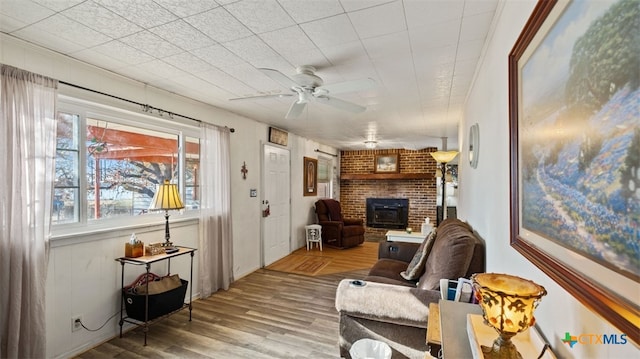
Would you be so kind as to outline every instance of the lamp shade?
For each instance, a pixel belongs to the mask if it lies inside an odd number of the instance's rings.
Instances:
[[[458,151],[435,151],[437,152],[432,152],[430,153],[433,158],[438,162],[443,163],[447,163],[451,161],[458,155]]]
[[[535,322],[533,313],[541,298],[547,293],[545,288],[531,281],[512,275],[493,273],[480,273],[472,275],[472,280],[487,323],[500,333],[513,335],[525,330]]]
[[[165,179],[163,184],[159,185],[151,203],[149,209],[152,210],[172,210],[185,208],[181,200],[179,192],[176,184],[171,184],[169,180]]]

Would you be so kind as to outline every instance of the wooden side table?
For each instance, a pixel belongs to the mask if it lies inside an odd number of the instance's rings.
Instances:
[[[149,302],[148,285],[147,288],[147,294],[145,294],[145,321],[140,321],[123,315],[125,311],[124,304],[125,297],[124,292],[124,270],[125,264],[136,265],[145,265],[147,277],[149,275],[151,264],[157,262],[167,260],[168,264],[167,275],[171,274],[171,258],[189,254],[191,258],[190,268],[189,291],[189,302],[182,305],[177,311],[181,310],[188,306],[189,310],[189,321],[192,321],[192,298],[193,276],[193,259],[196,249],[187,247],[178,247],[180,251],[169,254],[147,255],[135,258],[125,257],[116,258],[115,260],[121,263],[122,268],[121,273],[121,293],[120,300],[121,304],[119,325],[120,327],[120,338],[122,334],[124,322],[143,326],[144,338],[144,345],[147,346],[147,338],[148,326],[150,321],[148,316],[149,308]]]
[[[438,303],[429,303],[429,319],[427,323],[426,340],[427,345],[430,355],[437,358],[440,351],[442,342],[441,342],[440,319],[440,311]]]

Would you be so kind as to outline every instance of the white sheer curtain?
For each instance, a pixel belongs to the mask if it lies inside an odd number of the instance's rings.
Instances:
[[[231,207],[230,170],[230,134],[229,129],[203,123],[202,128],[200,159],[201,196],[200,237],[199,249],[200,289],[202,299],[207,297],[219,289],[228,289],[233,280],[233,256],[232,247],[233,241]]]
[[[57,81],[5,65],[0,65],[1,74],[0,97],[0,173],[2,177],[0,184],[0,224],[1,228],[0,245],[0,358],[40,358],[46,356],[45,299],[45,288],[53,186],[55,173],[56,134],[55,106]]]

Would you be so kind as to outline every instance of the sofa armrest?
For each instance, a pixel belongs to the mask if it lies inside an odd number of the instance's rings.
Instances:
[[[362,219],[353,219],[343,218],[343,222],[345,226],[350,225],[357,225],[362,226],[364,222],[363,221]]]
[[[335,241],[341,238],[343,225],[342,222],[334,221],[320,221],[319,223],[322,227],[321,235],[323,240],[327,243]]]
[[[408,263],[410,263],[421,243],[401,242],[395,242],[385,241],[379,243],[378,259],[385,258],[399,260]]]
[[[336,294],[335,306],[338,312],[352,316],[396,324],[417,327],[426,328],[429,312],[429,303],[438,301],[440,297],[440,291],[422,290],[416,288],[373,282],[368,282],[363,286],[354,286],[351,279],[344,279],[339,283]]]

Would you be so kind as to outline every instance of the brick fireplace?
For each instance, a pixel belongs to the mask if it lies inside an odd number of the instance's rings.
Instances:
[[[340,199],[343,215],[348,218],[361,218],[366,224],[366,198],[407,198],[409,203],[408,218],[408,224],[415,232],[419,232],[425,217],[431,218],[431,223],[435,225],[436,215],[436,200],[437,190],[434,175],[436,168],[436,162],[428,153],[438,151],[436,147],[416,151],[404,149],[341,151],[340,164]],[[384,174],[374,173],[374,167],[375,155],[399,154],[399,173]],[[366,227],[366,236],[382,237],[389,229],[383,228]]]

